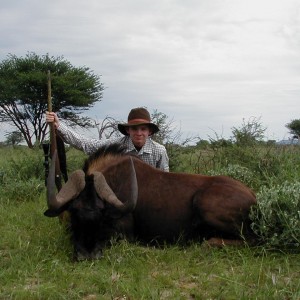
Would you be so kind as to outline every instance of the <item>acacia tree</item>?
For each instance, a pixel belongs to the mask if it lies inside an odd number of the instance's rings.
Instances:
[[[4,60],[0,64],[0,122],[5,122],[11,125],[22,134],[28,146],[32,148],[35,143],[39,144],[43,141],[47,132],[47,125],[44,119],[44,113],[47,108],[47,77],[48,69],[51,73],[52,89],[52,103],[53,111],[57,112],[59,116],[67,120],[72,124],[76,124],[85,127],[92,126],[91,119],[79,115],[85,110],[89,108],[102,98],[103,85],[100,82],[100,77],[96,75],[87,67],[75,67],[69,62],[62,57],[57,57],[49,56],[48,54],[41,56],[31,52],[24,57],[18,57],[11,54]]]
[[[22,142],[23,142],[24,139],[22,135],[19,131],[15,131],[5,134],[6,138],[5,144],[6,143],[8,145],[16,146],[17,145]]]
[[[286,124],[286,126],[290,131],[291,134],[295,136],[299,139],[300,135],[300,119],[295,119],[290,122],[291,123]]]

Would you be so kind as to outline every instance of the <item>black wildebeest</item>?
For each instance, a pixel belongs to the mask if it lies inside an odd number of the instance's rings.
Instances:
[[[115,234],[122,234],[128,237],[144,241],[158,241],[175,242],[180,236],[188,239],[196,237],[208,239],[212,237],[216,237],[240,239],[241,234],[249,235],[249,208],[256,203],[256,198],[253,192],[246,186],[238,181],[226,176],[206,176],[202,175],[166,172],[153,168],[136,157],[126,154],[120,145],[114,144],[100,149],[86,160],[83,170],[78,170],[71,174],[70,178],[56,196],[54,192],[54,172],[50,170],[48,182],[48,209],[45,213],[46,216],[56,216],[67,210],[70,215],[70,227],[72,234],[74,246],[74,254],[76,259],[92,259],[101,257],[104,244]]]

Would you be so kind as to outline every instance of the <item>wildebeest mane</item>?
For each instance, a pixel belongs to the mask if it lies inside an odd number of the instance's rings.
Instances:
[[[107,157],[113,157],[111,156],[117,157],[127,155],[132,155],[128,153],[126,153],[126,146],[120,143],[115,142],[117,143],[112,143],[101,147],[94,153],[89,156],[86,160],[84,164],[83,171],[87,173],[88,168],[96,161],[103,160]]]

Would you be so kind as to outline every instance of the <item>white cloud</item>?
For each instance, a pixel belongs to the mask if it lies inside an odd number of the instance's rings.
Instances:
[[[260,0],[244,1],[236,0],[186,1],[164,0],[160,1],[68,0],[41,1],[35,0],[23,1],[20,0],[1,4],[0,17],[0,32],[2,39],[0,59],[5,58],[8,53],[24,56],[29,50],[39,54],[62,55],[74,65],[86,65],[101,76],[106,88],[102,102],[88,113],[93,117],[96,113],[100,117],[110,115],[118,119],[126,119],[128,111],[135,106],[147,106],[150,110],[158,109],[177,121],[183,131],[187,133],[192,132],[205,138],[215,130],[229,137],[232,128],[251,116],[262,117],[262,121],[268,128],[269,136],[276,139],[281,139],[286,135],[287,131],[284,125],[293,119],[299,118],[300,38],[300,6],[296,0]]]

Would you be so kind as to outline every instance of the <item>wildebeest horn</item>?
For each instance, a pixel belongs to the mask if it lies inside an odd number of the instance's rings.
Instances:
[[[47,181],[47,200],[48,208],[52,210],[57,210],[69,201],[74,198],[84,189],[85,185],[85,174],[82,170],[78,170],[72,173],[69,179],[56,196],[55,191],[55,169],[56,153],[56,149],[53,155],[51,167],[49,171],[49,175]]]
[[[97,193],[101,198],[114,206],[119,210],[123,212],[129,212],[133,210],[135,208],[137,200],[138,194],[138,187],[135,169],[133,163],[132,158],[130,158],[131,162],[130,188],[131,193],[131,197],[124,203],[117,198],[117,197],[108,184],[104,176],[101,172],[93,172],[94,178],[94,185]]]

